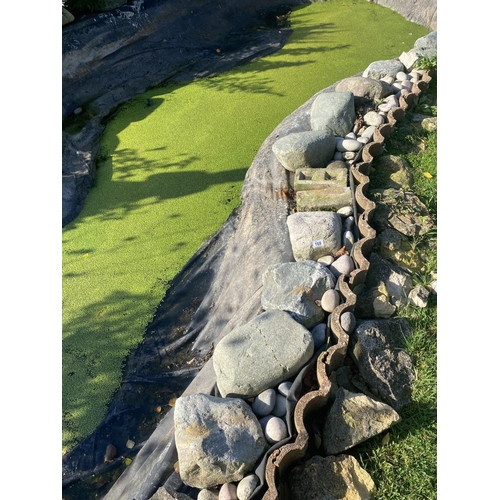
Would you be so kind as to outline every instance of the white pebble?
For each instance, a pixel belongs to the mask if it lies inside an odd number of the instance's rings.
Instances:
[[[221,488],[219,492],[219,500],[238,500],[237,495],[237,489],[235,484],[231,483],[226,483],[221,486]]]
[[[389,84],[390,85],[392,85],[395,80],[393,77],[387,75],[380,79],[380,80],[385,82]]]
[[[330,269],[337,279],[341,274],[345,274],[347,277],[354,269],[354,265],[353,261],[351,257],[347,255],[343,255],[338,257],[330,267]]]
[[[248,500],[260,482],[256,474],[252,474],[245,477],[238,483],[237,490],[237,496],[238,500]]]
[[[397,80],[402,82],[409,79],[408,75],[404,72],[401,71],[396,74],[396,78]]]
[[[346,231],[343,235],[343,245],[348,252],[350,252],[353,246],[355,241],[354,234],[350,231]]]
[[[353,207],[351,206],[344,206],[337,210],[337,213],[341,215],[349,217],[350,216],[352,216],[353,212]]]
[[[281,418],[274,416],[270,417],[265,417],[267,420],[264,425],[264,434],[267,440],[270,444],[274,444],[286,438],[288,433],[286,423]]]
[[[329,266],[333,263],[334,259],[333,256],[329,255],[327,255],[317,259],[317,262],[321,263],[327,266]]]

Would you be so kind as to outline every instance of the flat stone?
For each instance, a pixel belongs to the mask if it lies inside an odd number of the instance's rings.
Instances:
[[[246,324],[236,328],[220,340],[215,349],[212,357],[218,388],[223,397],[230,395],[241,397],[252,397],[296,375],[300,370],[311,358],[314,352],[314,345],[311,333],[296,321],[286,312],[277,309],[264,312]]]
[[[270,310],[277,309],[288,312],[294,320],[308,328],[312,327],[324,318],[324,310],[315,302],[321,300],[326,291],[334,288],[336,281],[331,271],[323,265],[317,262],[309,260],[294,262],[287,262],[270,266],[263,275],[263,288],[261,294],[261,303],[264,310]]]
[[[310,121],[312,130],[329,130],[334,134],[338,136],[344,136],[351,131],[356,117],[355,108],[354,97],[351,92],[328,92],[318,95],[312,105],[311,110]]]
[[[326,455],[336,455],[385,431],[400,420],[398,413],[387,404],[377,401],[363,394],[353,393],[341,387],[335,392],[335,399],[332,405],[327,411],[323,431],[323,446]]]
[[[300,168],[324,168],[333,158],[335,151],[335,136],[331,131],[325,130],[314,130],[302,132],[292,133],[277,140],[272,147],[273,152],[284,168],[292,172]]]
[[[200,489],[213,487],[217,485],[242,479],[253,467],[267,447],[259,422],[247,403],[238,398],[218,398],[204,394],[198,394],[178,397],[174,409],[175,442],[179,459],[179,472],[181,479],[185,484]]]
[[[297,212],[303,212],[326,211],[336,210],[352,202],[352,193],[350,187],[343,187],[334,185],[334,186],[318,189],[314,189],[303,191],[297,191],[296,194]],[[343,159],[349,159],[344,156],[349,154],[347,153],[343,153]]]
[[[334,254],[341,248],[342,238],[342,223],[341,216],[337,213],[333,212],[313,211],[311,212],[298,212],[287,217],[287,224],[289,232],[293,255],[296,261],[305,260],[315,260],[327,254]]]
[[[368,472],[364,470],[353,456],[345,455],[323,457],[316,455],[303,463],[292,467],[289,474],[288,484],[290,492],[290,500],[303,500],[307,499],[316,500],[369,500],[376,490],[375,484]]]
[[[413,50],[407,51],[409,52],[404,52],[399,56],[399,60],[402,62],[405,67],[407,71],[411,70],[419,59],[419,57],[416,51],[412,49]]]

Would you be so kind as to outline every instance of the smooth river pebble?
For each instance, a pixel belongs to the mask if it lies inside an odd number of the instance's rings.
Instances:
[[[292,386],[292,381],[287,381],[280,383],[278,387],[278,392],[286,397],[289,393]]]
[[[286,424],[281,418],[274,416],[267,416],[260,421],[263,428],[264,434],[267,440],[270,444],[274,444],[286,438],[288,434]]]
[[[273,415],[279,417],[284,417],[286,414],[286,397],[280,394],[277,394],[276,398],[276,402],[272,412]]]
[[[237,489],[235,484],[231,483],[226,483],[221,486],[221,488],[219,492],[219,500],[238,500],[237,495]]]
[[[341,274],[345,274],[347,277],[354,269],[354,265],[353,261],[351,257],[347,255],[343,255],[338,257],[330,267],[330,269],[337,279]]]
[[[252,474],[245,477],[238,483],[237,490],[237,496],[238,500],[248,500],[260,482],[256,474]]]
[[[321,299],[321,306],[323,310],[327,312],[332,312],[339,305],[340,301],[338,293],[333,289],[331,289],[324,292]]]
[[[276,400],[276,395],[275,390],[271,388],[264,391],[257,396],[251,406],[253,412],[258,416],[264,416],[269,415],[272,411],[274,407]]]

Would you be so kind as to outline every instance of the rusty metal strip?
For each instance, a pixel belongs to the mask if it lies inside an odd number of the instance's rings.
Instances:
[[[369,177],[372,160],[383,152],[385,138],[392,134],[394,126],[405,117],[406,111],[414,105],[421,92],[425,91],[436,73],[430,71],[423,74],[419,82],[413,86],[412,92],[400,99],[400,107],[391,109],[387,114],[387,122],[376,129],[371,143],[366,144],[362,151],[362,163],[350,166],[355,183],[355,196],[358,215],[357,226],[359,232],[363,237],[356,242],[353,248],[353,257],[358,267],[348,276],[342,275],[338,278],[339,288],[343,301],[332,313],[329,318],[329,324],[333,345],[319,355],[316,365],[316,375],[318,388],[303,395],[297,402],[294,413],[294,422],[297,434],[295,440],[277,449],[269,456],[266,466],[265,476],[268,487],[262,500],[279,500],[280,480],[288,468],[305,456],[308,446],[309,436],[305,423],[307,416],[326,405],[332,384],[329,376],[342,365],[347,351],[349,337],[341,326],[340,317],[345,311],[354,312],[356,297],[352,290],[356,286],[364,283],[369,267],[369,258],[376,236],[376,230],[370,226],[370,220],[377,204],[366,197],[370,181]]]

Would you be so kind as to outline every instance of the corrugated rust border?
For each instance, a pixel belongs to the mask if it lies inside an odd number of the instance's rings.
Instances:
[[[399,107],[391,109],[387,114],[387,122],[376,129],[371,143],[366,144],[362,149],[361,162],[350,167],[355,186],[354,196],[358,215],[356,221],[360,237],[353,247],[352,255],[357,267],[349,276],[342,275],[338,278],[339,288],[343,301],[332,313],[328,319],[333,345],[319,355],[316,365],[316,373],[318,389],[307,393],[297,401],[294,413],[294,423],[297,434],[295,440],[275,450],[268,458],[265,475],[268,488],[262,500],[279,500],[280,479],[289,467],[305,456],[308,446],[309,436],[305,423],[307,416],[325,406],[328,400],[332,383],[330,379],[331,374],[342,365],[346,354],[349,338],[341,326],[340,317],[345,312],[354,312],[356,297],[352,290],[357,286],[364,283],[369,269],[369,258],[377,233],[370,223],[376,204],[366,197],[370,181],[369,174],[373,159],[383,153],[385,138],[391,135],[397,122],[404,118],[407,110],[413,107],[419,95],[428,88],[430,82],[436,73],[432,70],[424,73],[418,83],[414,84],[411,93],[399,98]]]

